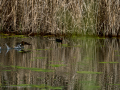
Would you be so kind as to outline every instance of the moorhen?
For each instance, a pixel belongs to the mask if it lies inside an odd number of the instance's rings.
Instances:
[[[63,41],[62,37],[61,39],[56,39],[56,42],[58,42],[62,43],[62,39]]]
[[[32,45],[26,42],[22,41],[21,43],[17,43],[17,46],[13,48],[24,48],[24,45]]]
[[[24,45],[32,45],[26,42],[23,41],[19,44]]]

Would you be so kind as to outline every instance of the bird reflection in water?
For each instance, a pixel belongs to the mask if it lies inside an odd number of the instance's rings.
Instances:
[[[2,49],[0,46],[0,52],[1,54],[1,50],[7,50],[6,53],[6,55],[9,51],[9,50],[13,49],[19,51],[17,52],[26,53],[31,51],[29,50],[30,51],[25,51],[24,48],[25,45],[32,45],[26,42],[23,41],[19,43],[18,42],[16,46],[12,48],[10,47],[5,43],[5,44],[7,48],[8,49]]]

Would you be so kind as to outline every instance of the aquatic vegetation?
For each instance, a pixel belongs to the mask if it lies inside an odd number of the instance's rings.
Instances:
[[[25,36],[23,35],[12,35],[8,37],[16,37],[25,38]]]
[[[57,89],[59,90],[63,88],[64,87],[55,87],[43,84],[39,85],[29,84],[20,84],[18,85],[11,85],[9,86],[14,86],[18,87],[16,86],[27,87],[34,87],[44,89],[45,88],[50,89],[54,89],[52,90]]]
[[[97,37],[97,39],[107,39],[104,37]]]
[[[77,58],[75,56],[72,58]]]
[[[98,72],[88,71],[77,71],[77,73],[84,74],[102,74],[102,72]]]
[[[13,71],[11,70],[1,70],[4,71]]]
[[[35,61],[35,59],[31,59],[30,61]]]
[[[120,63],[118,62],[98,62],[101,63],[112,63],[110,64],[114,63],[112,64],[116,63]]]
[[[68,47],[68,44],[61,44],[63,45],[61,46]]]
[[[50,66],[55,67],[59,67],[64,66],[66,65],[54,64],[50,64]]]
[[[51,62],[65,62],[63,61],[48,61]]]
[[[34,49],[37,50],[52,50],[52,48],[48,49]]]
[[[11,66],[11,67],[19,69],[23,69],[28,70],[40,72],[54,72],[54,70],[48,69],[35,68],[31,68],[18,66]]]
[[[97,88],[100,88],[100,86],[96,86],[92,85],[87,87],[91,89]]]

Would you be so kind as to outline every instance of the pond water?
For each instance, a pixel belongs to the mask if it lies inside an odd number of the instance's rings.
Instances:
[[[0,39],[0,45],[2,49],[0,51],[0,89],[3,90],[57,90],[119,90],[120,88],[120,75],[119,70],[120,72],[120,44],[120,40],[116,38],[110,38],[112,39],[107,38],[91,37],[83,36],[85,37],[79,37],[63,38],[63,42],[59,43],[55,41],[56,37],[25,37],[21,36],[9,37],[1,36]],[[15,46],[17,42],[21,42],[23,40],[33,45],[25,45],[24,49],[20,50],[11,49],[7,50],[5,44],[6,43],[9,47],[13,47]]]

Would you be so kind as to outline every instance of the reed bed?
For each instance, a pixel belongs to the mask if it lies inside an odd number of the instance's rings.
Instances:
[[[114,1],[108,0],[61,0],[8,0],[0,0],[0,30],[3,32],[12,32],[25,33],[29,34],[29,35],[33,33],[52,34],[82,34],[87,35],[85,34],[94,35],[109,35],[107,34],[115,35],[119,35],[120,26],[120,7],[119,5],[120,1],[118,0],[112,0]]]

